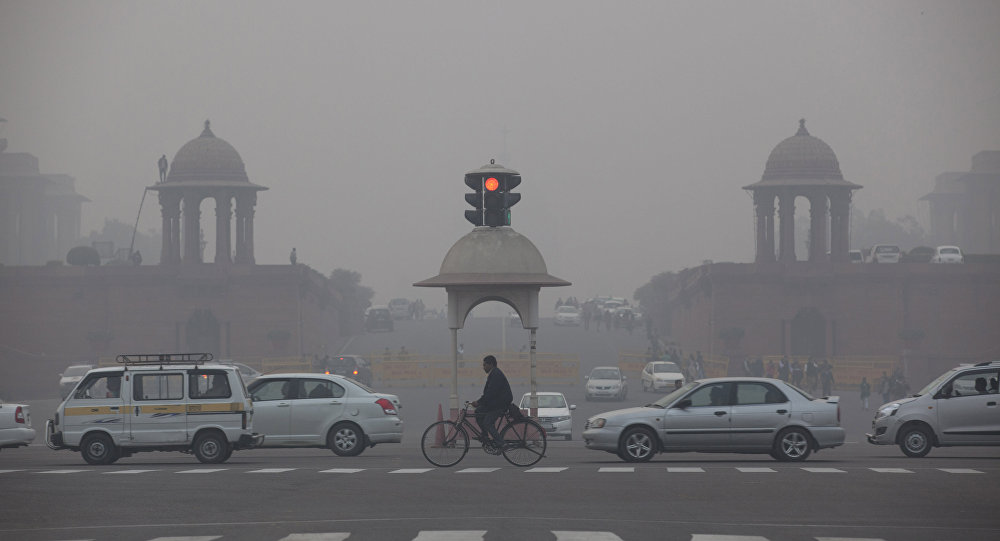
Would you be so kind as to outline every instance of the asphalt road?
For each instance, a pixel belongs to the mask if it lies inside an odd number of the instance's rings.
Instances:
[[[534,468],[522,469],[473,448],[462,464],[448,469],[433,468],[420,454],[419,436],[448,398],[447,387],[379,389],[400,395],[406,428],[403,444],[382,444],[355,458],[341,458],[324,449],[267,449],[236,452],[227,464],[210,467],[183,453],[141,453],[102,468],[86,465],[77,453],[49,450],[41,444],[0,452],[0,540],[59,541],[83,539],[137,541],[156,539],[295,541],[322,540],[604,540],[765,541],[867,539],[931,541],[995,540],[1000,529],[1000,448],[936,448],[925,459],[906,459],[896,447],[875,447],[863,441],[873,412],[861,410],[856,393],[842,392],[842,423],[848,434],[846,445],[814,454],[805,463],[780,463],[765,455],[664,454],[645,464],[625,464],[613,455],[585,449],[578,436],[588,415],[651,401],[656,396],[633,388],[625,402],[583,402],[582,382],[561,389],[574,405],[574,441],[550,441],[547,456]],[[585,334],[580,329],[542,328],[539,332],[539,350],[581,354],[581,373],[598,364],[613,364],[617,349],[646,349],[639,336]],[[451,340],[431,322],[402,322],[397,332],[358,338],[345,353],[365,353],[404,344],[411,351],[446,353]],[[467,358],[494,347],[499,333],[495,322],[475,320],[462,334]],[[35,426],[40,432],[57,402],[48,396],[30,402]],[[461,388],[462,400],[476,398],[480,388]]]

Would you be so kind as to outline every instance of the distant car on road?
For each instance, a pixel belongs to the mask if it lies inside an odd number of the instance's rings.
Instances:
[[[586,448],[614,453],[626,462],[644,462],[661,452],[716,452],[769,454],[778,461],[803,461],[814,451],[843,445],[846,431],[840,426],[839,397],[815,398],[803,391],[778,379],[762,378],[712,378],[693,381],[645,406],[618,410],[599,414],[588,419],[583,434]]]
[[[394,324],[392,315],[389,309],[384,306],[374,306],[367,311],[365,323],[365,329],[367,332],[382,331],[386,331],[390,332],[394,330]]]
[[[577,326],[581,325],[582,320],[580,312],[576,307],[568,305],[563,305],[556,309],[556,311],[553,322],[558,326]]]
[[[367,386],[372,386],[372,371],[369,362],[361,356],[355,355],[341,355],[328,360],[326,369],[328,374],[334,374],[353,379]]]
[[[572,440],[572,411],[576,409],[575,405],[569,405],[563,393],[557,392],[537,392],[538,407],[537,416],[537,421],[545,431],[547,437],[563,437],[567,440]],[[519,406],[520,410],[530,410],[530,393],[525,393],[520,400]]]
[[[34,440],[36,433],[32,426],[29,406],[24,404],[6,403],[0,402],[0,449],[27,446]]]
[[[646,364],[640,375],[642,388],[645,391],[659,391],[664,390],[671,391],[677,388],[678,382],[683,383],[684,377],[680,369],[675,362],[663,361],[654,361]]]
[[[848,254],[848,258],[851,263],[864,263],[864,256],[862,250],[849,250]]]
[[[60,378],[59,382],[60,398],[64,398],[69,395],[86,373],[95,366],[91,364],[82,364],[80,365],[73,365],[66,368],[63,373],[59,374]]]
[[[931,259],[931,263],[964,263],[964,257],[961,250],[958,246],[937,246]]]
[[[589,401],[598,398],[608,398],[623,401],[627,395],[627,377],[623,375],[618,367],[612,366],[599,366],[594,368],[588,376],[586,376],[585,399]]]
[[[877,244],[872,247],[870,258],[870,263],[899,263],[901,258],[901,251],[898,245],[884,244]]]
[[[265,435],[263,447],[326,447],[339,456],[358,456],[366,448],[381,443],[398,443],[402,441],[403,423],[398,412],[401,406],[397,396],[378,392],[354,380],[335,375],[308,373],[263,375],[248,387],[254,406],[253,426],[255,431]]]

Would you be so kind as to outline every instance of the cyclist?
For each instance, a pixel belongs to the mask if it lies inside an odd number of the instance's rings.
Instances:
[[[485,447],[488,443],[488,437],[492,437],[492,442],[500,442],[501,439],[496,427],[497,421],[507,410],[508,406],[512,403],[513,397],[510,385],[506,377],[497,365],[497,359],[492,355],[487,355],[482,362],[483,368],[487,375],[482,396],[471,404],[475,409],[477,422],[482,430]],[[499,451],[499,446],[494,447]]]

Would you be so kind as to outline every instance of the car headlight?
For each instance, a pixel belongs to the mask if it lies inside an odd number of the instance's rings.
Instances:
[[[561,422],[568,421],[572,418],[569,416],[559,416],[554,418],[554,422]]]
[[[898,410],[900,406],[898,403],[893,403],[887,406],[886,406],[879,410],[876,414],[875,421],[885,417],[895,415]]]
[[[616,389],[620,387],[620,384],[618,383],[612,383],[609,388]]]
[[[606,421],[604,418],[596,418],[589,421],[588,424],[589,428],[604,428]]]

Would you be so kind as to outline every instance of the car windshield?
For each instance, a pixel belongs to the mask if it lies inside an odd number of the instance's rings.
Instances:
[[[560,395],[538,395],[538,408],[565,408],[566,404],[564,396]],[[520,404],[520,409],[525,409],[530,407],[530,393],[526,393],[522,398]]]
[[[942,384],[944,380],[949,378],[954,375],[954,371],[950,370],[939,376],[929,383],[917,393],[912,396],[920,396],[931,392]]]
[[[698,381],[692,381],[673,391],[665,395],[656,401],[650,404],[647,404],[647,407],[652,407],[664,409],[669,405],[699,385]]]
[[[653,371],[656,373],[676,373],[680,372],[679,368],[675,363],[671,362],[661,362],[653,365]]]
[[[594,369],[591,374],[590,379],[619,379],[619,371],[616,369]]]
[[[69,366],[62,375],[67,376],[80,376],[85,374],[92,368],[89,366]]]

